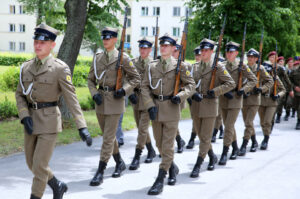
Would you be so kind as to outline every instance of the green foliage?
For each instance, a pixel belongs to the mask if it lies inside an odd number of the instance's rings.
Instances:
[[[78,101],[80,102],[81,109],[84,110],[91,110],[95,108],[95,103],[90,95],[89,94],[88,98]]]
[[[16,109],[16,104],[8,100],[6,96],[5,99],[5,100],[1,102],[0,103],[0,120],[2,120],[6,118],[14,117],[18,116],[17,107]]]
[[[34,55],[32,54],[28,54],[22,53],[18,54],[12,53],[0,53],[0,65],[9,66],[18,66],[20,65],[27,60],[28,60],[34,57]]]
[[[74,86],[79,87],[87,86],[87,81],[89,70],[90,68],[87,66],[78,66],[76,67],[75,67],[73,75],[72,82]]]
[[[15,91],[17,87],[19,80],[19,73],[20,71],[18,67],[9,67],[0,77],[0,85],[2,90],[10,90]]]

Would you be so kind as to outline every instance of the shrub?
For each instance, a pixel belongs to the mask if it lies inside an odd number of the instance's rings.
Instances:
[[[15,91],[17,87],[19,80],[19,73],[20,71],[18,67],[11,67],[5,71],[2,75],[0,79],[0,83],[2,91],[3,90],[10,90]]]
[[[78,87],[82,87],[87,86],[87,81],[89,70],[90,68],[87,66],[76,66],[73,74],[72,82],[74,86]]]
[[[95,103],[92,98],[91,96],[87,96],[89,97],[83,100],[79,100],[80,105],[82,110],[91,110],[95,108]]]
[[[7,97],[4,98],[6,99],[2,102],[0,102],[0,120],[2,120],[6,118],[13,117],[19,116],[18,115],[18,113],[17,108],[15,103],[11,102],[7,99]]]

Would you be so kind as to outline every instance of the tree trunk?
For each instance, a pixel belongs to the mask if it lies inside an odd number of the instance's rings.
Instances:
[[[59,50],[58,56],[57,57],[66,63],[70,68],[72,75],[74,70],[75,65],[80,49],[83,38],[84,31],[87,18],[87,8],[88,0],[67,0],[64,6],[65,10],[66,10],[67,24],[64,38]],[[60,108],[62,115],[63,119],[70,119],[71,115],[66,105],[64,100],[62,96],[59,101],[60,101]]]

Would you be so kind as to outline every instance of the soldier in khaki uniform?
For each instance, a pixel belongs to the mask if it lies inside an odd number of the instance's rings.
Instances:
[[[159,167],[159,172],[155,182],[148,192],[149,195],[156,195],[162,192],[164,181],[167,171],[169,171],[169,175],[168,184],[173,186],[176,182],[176,176],[180,170],[173,161],[174,153],[174,141],[177,133],[179,118],[180,120],[180,103],[184,101],[194,90],[195,84],[186,65],[182,62],[180,72],[180,84],[182,88],[178,94],[174,96],[175,81],[176,73],[177,60],[172,57],[172,53],[174,50],[176,44],[176,40],[167,34],[165,35],[159,38],[160,42],[160,50],[161,58],[157,60],[152,61],[146,69],[144,78],[142,82],[142,98],[146,107],[147,107],[152,124],[154,136],[156,141],[156,145],[161,155],[162,159],[161,163]]]
[[[89,147],[92,143],[92,139],[89,134],[84,117],[75,93],[75,89],[72,84],[70,68],[62,61],[51,56],[51,51],[55,46],[55,41],[58,31],[51,27],[45,24],[41,24],[35,28],[34,37],[34,47],[36,58],[30,60],[22,64],[20,72],[20,80],[15,94],[20,121],[24,126],[25,130],[24,135],[24,146],[26,161],[27,165],[34,175],[30,199],[38,199],[42,198],[47,183],[53,189],[53,199],[61,199],[67,190],[67,185],[56,179],[48,165],[54,149],[58,132],[62,132],[62,124],[61,115],[57,102],[62,94],[74,118],[81,137],[85,142],[86,140]]]
[[[200,167],[208,153],[209,159],[208,170],[213,170],[215,165],[217,161],[217,158],[212,149],[211,141],[213,129],[215,122],[216,117],[218,114],[219,101],[218,97],[223,94],[231,90],[235,87],[235,83],[225,68],[225,67],[220,64],[214,67],[216,67],[215,87],[210,90],[210,84],[212,77],[213,68],[212,67],[213,61],[211,57],[215,43],[214,41],[207,39],[203,39],[200,44],[201,54],[201,62],[195,64],[194,72],[193,73],[193,77],[196,83],[196,92],[192,96],[192,100],[193,100],[191,108],[193,110],[197,113],[193,118],[194,125],[197,133],[200,140],[199,151],[196,163],[190,176],[190,177],[195,178],[199,176]]]
[[[290,93],[287,98],[286,107],[285,106],[286,114],[284,118],[284,121],[288,121],[291,111],[291,109],[294,109],[293,102],[293,98]],[[289,57],[287,60],[287,67],[288,65],[287,73],[290,79],[290,75],[294,68],[293,67],[294,62],[292,57]],[[291,88],[292,90],[290,91],[293,91],[292,84],[291,82]]]
[[[256,115],[258,111],[261,100],[261,93],[264,93],[270,89],[273,84],[273,79],[264,68],[263,66],[259,66],[259,87],[255,87],[249,92],[244,95],[242,113],[245,127],[243,141],[239,151],[239,156],[244,156],[246,153],[246,148],[249,140],[251,137],[252,144],[249,152],[256,152],[258,145],[256,138],[255,131],[253,122]],[[259,52],[252,48],[247,52],[248,66],[257,77],[257,63],[259,56]]]
[[[237,86],[236,89],[230,91],[221,96],[220,97],[220,105],[225,128],[223,144],[223,151],[218,165],[226,165],[229,146],[232,145],[232,153],[229,159],[233,160],[237,157],[239,149],[237,145],[236,131],[234,126],[238,116],[243,104],[243,94],[247,93],[253,89],[257,83],[257,79],[248,66],[244,65],[240,68],[239,64],[240,62],[236,60],[236,56],[238,55],[239,51],[240,44],[232,41],[226,44],[226,57],[227,61],[226,64],[226,68],[229,73],[234,80]],[[238,85],[240,69],[242,73],[242,82],[241,89],[238,90]]]
[[[96,54],[93,61],[88,77],[88,86],[92,97],[96,104],[96,113],[99,124],[103,134],[103,141],[101,149],[100,159],[98,169],[90,184],[92,186],[99,186],[103,181],[103,175],[107,164],[112,154],[116,164],[115,170],[111,177],[120,177],[122,171],[126,169],[125,164],[120,155],[116,138],[116,133],[120,116],[125,110],[125,100],[124,96],[131,93],[136,86],[140,83],[140,77],[133,63],[127,54],[123,53],[123,63],[121,63],[122,77],[122,87],[116,91],[117,71],[116,67],[119,51],[114,47],[117,42],[118,29],[116,28],[107,27],[102,30],[102,38],[105,51]]]
[[[134,89],[134,93],[129,96],[129,100],[130,100],[133,107],[134,113],[134,117],[138,128],[138,132],[137,143],[134,157],[128,170],[134,170],[138,169],[139,165],[139,160],[145,145],[148,151],[148,154],[145,163],[151,163],[153,159],[156,155],[155,151],[152,146],[151,142],[151,138],[148,131],[150,120],[149,115],[145,106],[142,100],[141,89],[141,83]],[[153,59],[149,54],[151,53],[153,42],[145,38],[143,38],[137,42],[139,42],[139,48],[140,56],[132,60],[139,73],[141,78],[143,78],[147,66]]]
[[[290,79],[292,83],[293,91],[291,94],[291,95],[294,99],[294,106],[297,112],[297,119],[296,130],[300,130],[300,66],[300,61],[295,61],[294,64],[294,69],[290,74]]]
[[[284,96],[286,91],[281,81],[277,75],[276,79],[277,83],[277,91],[275,96],[274,93],[274,88],[275,80],[274,82],[270,89],[266,92],[262,92],[261,100],[261,104],[258,111],[260,119],[260,124],[262,128],[264,136],[260,149],[262,150],[266,150],[268,146],[269,137],[271,133],[272,129],[272,123],[278,102],[279,98]],[[264,65],[268,73],[269,72],[273,77],[273,79],[275,79],[273,66],[271,62],[268,61],[264,63]],[[265,83],[264,81],[263,84]]]

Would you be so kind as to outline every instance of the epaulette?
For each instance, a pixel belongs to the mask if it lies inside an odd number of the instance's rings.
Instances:
[[[29,61],[34,61],[35,58],[34,58],[27,60],[22,63],[24,63],[31,62]]]
[[[57,58],[55,58],[55,62],[56,62],[64,66],[67,66],[67,64],[61,60]]]
[[[159,61],[159,59],[155,59],[157,60],[153,60],[149,62],[149,64],[156,63],[160,62]]]
[[[103,51],[99,52],[97,52],[96,55],[101,54],[103,54],[105,52]]]

